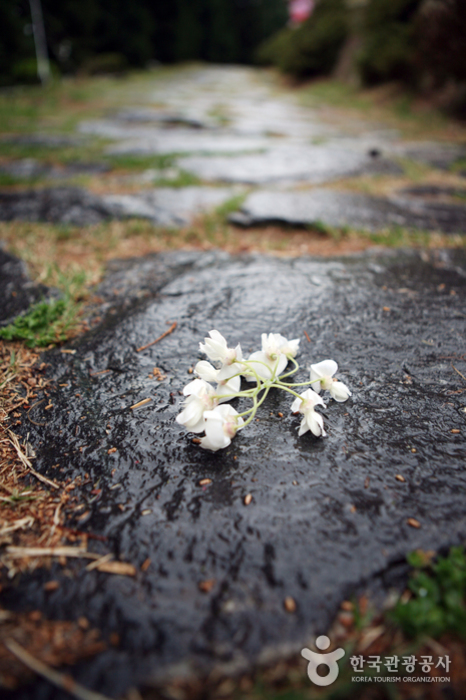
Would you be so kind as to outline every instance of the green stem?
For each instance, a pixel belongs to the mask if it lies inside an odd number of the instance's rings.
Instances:
[[[292,357],[287,358],[294,364],[294,369],[289,372],[285,374],[281,375],[281,378],[285,378],[293,375],[300,369],[299,365],[295,359]]]
[[[282,386],[277,384],[276,387],[281,389],[293,395],[298,398],[302,401],[304,402],[305,400],[302,396],[290,389],[286,386]]]
[[[254,397],[255,401],[255,404],[253,408],[253,412],[251,415],[244,423],[239,429],[242,429],[248,425],[254,418],[257,410],[260,406],[265,400],[271,387],[267,386],[265,389],[264,394],[260,400],[261,401],[257,402],[257,396]]]

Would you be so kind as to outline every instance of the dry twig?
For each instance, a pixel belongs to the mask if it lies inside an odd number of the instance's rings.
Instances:
[[[175,330],[177,326],[177,322],[174,322],[167,331],[166,331],[160,336],[155,340],[137,349],[136,352],[140,352],[154,345],[170,334]]]
[[[109,700],[109,698],[99,693],[89,690],[75,681],[71,676],[59,672],[34,657],[15,641],[10,638],[4,642],[7,649],[27,667],[43,677],[57,687],[69,693],[78,700]]]

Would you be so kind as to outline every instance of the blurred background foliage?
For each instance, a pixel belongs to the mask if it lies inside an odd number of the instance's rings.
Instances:
[[[152,61],[167,63],[190,60],[201,60],[224,63],[251,63],[255,49],[265,38],[285,24],[287,19],[287,6],[285,0],[144,0],[41,0],[49,54],[56,73],[84,72],[89,73],[122,71],[129,67],[145,67]],[[32,33],[31,14],[28,0],[4,0],[0,5],[0,81],[3,85],[36,80],[34,43]]]
[[[129,68],[149,66],[155,62],[174,63],[179,61],[200,60],[221,63],[257,63],[276,67],[294,79],[303,79],[334,74],[354,84],[369,86],[396,81],[419,93],[439,96],[439,105],[454,108],[459,115],[466,116],[466,0],[315,0],[312,15],[302,23],[293,25],[288,20],[289,0],[131,0],[41,0],[49,53],[54,74],[122,73]],[[29,0],[7,0],[0,3],[0,86],[37,81],[36,66]]]

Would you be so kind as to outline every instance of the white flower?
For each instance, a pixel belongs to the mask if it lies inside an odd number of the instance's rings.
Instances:
[[[270,360],[276,360],[279,355],[283,354],[288,357],[296,357],[299,347],[299,339],[295,339],[288,341],[285,337],[280,334],[269,333],[271,334],[261,334],[262,346],[262,350]]]
[[[254,353],[248,358],[253,364],[253,370],[263,379],[270,379],[274,377],[278,377],[284,370],[288,363],[288,358],[297,356],[300,339],[288,340],[280,334],[267,334],[263,333],[261,337],[262,343],[262,350]],[[254,381],[254,376],[249,376],[247,381]]]
[[[326,435],[323,425],[323,419],[321,415],[315,411],[316,405],[326,406],[321,397],[312,389],[308,389],[300,395],[302,398],[296,398],[291,407],[291,411],[294,413],[298,412],[303,414],[303,418],[299,430],[299,436],[301,436],[310,430],[317,437]]]
[[[217,388],[215,393],[219,396],[224,396],[224,398],[219,399],[219,404],[234,397],[231,395],[240,392],[241,379],[239,375],[224,379],[222,378],[224,367],[221,371],[213,367],[208,361],[199,361],[194,368],[194,372],[204,381],[217,383]],[[238,373],[239,368],[235,369],[235,364],[227,368],[230,369],[234,369],[235,373]]]
[[[333,360],[325,360],[317,364],[311,365],[310,369],[311,371],[310,376],[311,382],[314,382],[313,387],[315,392],[320,393],[321,390],[328,390],[333,398],[338,402],[344,402],[351,396],[351,392],[345,384],[334,379],[333,376],[338,370],[338,364]]]
[[[205,419],[205,430],[206,436],[201,439],[201,447],[215,452],[228,446],[239,428],[244,422],[242,419],[231,405],[221,405],[210,411],[206,411],[204,415]]]
[[[224,365],[230,365],[236,361],[242,359],[242,355],[241,346],[238,344],[235,349],[228,348],[226,339],[216,330],[209,331],[210,338],[205,338],[205,344],[199,343],[200,350],[208,356],[211,361],[220,362]]]
[[[218,399],[215,398],[215,392],[212,386],[202,379],[195,379],[183,388],[183,393],[187,398],[184,403],[184,409],[176,418],[177,423],[184,425],[190,431],[196,433],[203,432],[205,425],[204,413],[218,406]]]

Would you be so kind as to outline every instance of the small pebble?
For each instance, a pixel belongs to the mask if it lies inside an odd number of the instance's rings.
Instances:
[[[421,527],[421,525],[419,521],[413,518],[408,518],[407,523],[409,525],[414,528],[418,528],[417,529]]]
[[[215,585],[216,582],[215,579],[210,579],[200,582],[198,585],[200,591],[204,593],[207,593],[211,591]]]
[[[48,592],[52,592],[58,589],[60,585],[59,581],[53,580],[44,584],[44,590]]]

